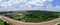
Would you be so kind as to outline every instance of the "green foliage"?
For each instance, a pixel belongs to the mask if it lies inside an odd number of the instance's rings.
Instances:
[[[39,12],[26,12],[29,14],[25,14],[23,18],[22,16],[22,21],[27,22],[43,22],[51,20],[58,18],[59,18],[58,15],[54,15],[53,13],[49,13]]]
[[[3,19],[2,21],[0,18],[0,25],[4,25]]]
[[[18,14],[5,14],[5,16],[13,19],[21,21],[20,20],[22,19],[19,17],[22,17]]]
[[[13,19],[25,22],[42,22],[49,21],[54,19],[59,18],[60,14],[59,13],[55,13],[43,12],[25,12],[24,15],[20,16],[19,14],[9,15],[4,15],[6,16]]]
[[[11,25],[11,24],[4,21],[4,25]]]
[[[56,24],[59,25],[60,25],[60,23]]]
[[[0,25],[10,25],[10,24],[0,19]]]

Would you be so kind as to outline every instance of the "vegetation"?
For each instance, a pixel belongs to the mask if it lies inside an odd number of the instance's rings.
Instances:
[[[60,25],[59,23],[58,25]]]
[[[56,25],[60,25],[60,21],[59,23]]]
[[[0,12],[0,14],[5,14],[5,16],[6,16],[13,19],[20,21],[27,22],[43,22],[55,19],[60,17],[60,13],[58,12],[52,12],[40,11],[26,11],[28,12],[24,12],[22,16],[17,13],[15,14],[6,14],[8,13],[12,13],[10,12]]]
[[[8,13],[11,13],[11,11],[9,12],[0,12],[0,15]]]
[[[0,25],[10,25],[10,24],[0,19]]]
[[[19,20],[21,20],[20,17],[22,17],[18,14],[12,14],[14,15],[10,14],[5,14],[5,16],[13,19],[21,21]]]
[[[59,18],[57,14],[55,13],[51,13],[39,12],[30,12],[32,13],[28,12],[28,14],[25,14],[23,18],[22,16],[22,21],[27,22],[43,22],[51,20],[58,18]]]
[[[2,21],[0,18],[0,25],[4,25],[3,19]]]
[[[21,16],[18,14],[8,14],[4,15],[6,16],[13,19],[25,22],[43,22],[51,20],[58,18],[59,18],[60,14],[60,13],[51,12],[47,12],[41,11],[43,12],[39,11],[35,12],[37,11],[31,11],[33,12],[27,11],[29,12],[24,12],[22,16]]]
[[[1,18],[0,20],[0,25],[10,25],[10,23],[6,23],[8,22],[2,20]],[[1,15],[8,13],[12,13],[10,12],[0,12],[0,16]]]

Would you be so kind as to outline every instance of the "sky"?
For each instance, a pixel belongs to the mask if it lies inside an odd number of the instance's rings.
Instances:
[[[36,10],[49,11],[53,11],[60,12],[60,0],[0,0],[0,11],[13,11],[26,10]]]

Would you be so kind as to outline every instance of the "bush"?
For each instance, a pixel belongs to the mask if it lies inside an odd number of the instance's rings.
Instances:
[[[4,21],[0,19],[0,25],[4,25]]]
[[[60,23],[58,24],[59,25],[60,25]]]
[[[0,19],[0,25],[11,25],[6,22]]]

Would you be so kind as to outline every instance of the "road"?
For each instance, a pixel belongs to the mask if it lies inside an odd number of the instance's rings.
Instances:
[[[1,20],[2,18],[3,20],[8,22],[14,25],[22,25],[23,22],[14,20],[10,18],[4,16],[0,16]]]
[[[29,22],[25,22],[14,20],[10,18],[4,16],[0,16],[0,19],[2,19],[14,25],[55,25],[55,24],[60,22],[60,18],[57,18],[57,19],[45,22],[33,23]]]

